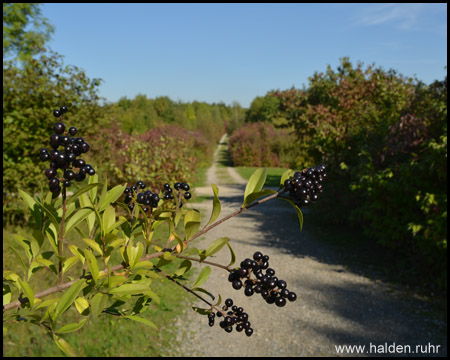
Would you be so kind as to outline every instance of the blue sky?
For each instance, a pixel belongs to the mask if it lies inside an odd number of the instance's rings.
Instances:
[[[185,102],[198,101],[231,103],[235,101],[247,108],[256,96],[263,96],[272,89],[301,88],[316,71],[323,72],[329,64],[335,70],[341,57],[348,56],[353,63],[361,60],[366,66],[373,63],[386,69],[394,69],[406,76],[415,76],[426,83],[443,79],[446,73],[447,57],[447,4],[174,4],[63,4],[50,3],[42,5],[42,12],[56,28],[49,46],[63,56],[66,65],[75,65],[85,70],[89,78],[103,78],[99,93],[109,101],[116,101],[121,97],[133,98],[140,93],[150,98],[169,96],[172,100]]]

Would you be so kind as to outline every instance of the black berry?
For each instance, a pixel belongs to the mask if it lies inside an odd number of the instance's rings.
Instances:
[[[75,127],[70,127],[68,131],[71,136],[75,136],[77,132],[77,128]]]
[[[55,123],[53,127],[54,131],[58,134],[63,134],[65,129],[65,125],[62,123],[60,122],[56,122],[58,123]]]

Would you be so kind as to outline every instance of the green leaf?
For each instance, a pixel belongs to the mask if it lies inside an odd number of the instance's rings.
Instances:
[[[140,322],[157,330],[158,330],[157,326],[152,322],[144,318],[134,315],[130,315],[123,318],[128,319],[135,321]]]
[[[84,252],[87,262],[88,267],[91,273],[93,279],[95,283],[97,283],[99,275],[99,270],[97,261],[95,257],[92,252],[87,249],[85,249]]]
[[[46,234],[50,244],[55,252],[57,253],[59,252],[58,247],[58,231],[56,226],[52,223],[50,223],[48,227],[45,230],[45,234]]]
[[[289,178],[293,177],[294,173],[295,173],[294,170],[290,169],[286,171],[285,171],[281,177],[280,182],[280,186],[283,187],[284,187],[284,184],[285,180],[289,179]]]
[[[130,267],[133,268],[138,262],[142,255],[144,250],[144,245],[140,242],[138,242],[136,246],[134,246],[130,244],[127,248],[127,254]]]
[[[39,251],[42,246],[44,242],[44,235],[42,231],[38,230],[34,230],[32,233],[31,249],[32,249],[33,256],[35,257],[38,255]]]
[[[67,201],[67,206],[69,205],[76,200],[79,196],[95,187],[97,187],[102,184],[100,183],[95,183],[91,184],[88,184],[82,187],[75,192]]]
[[[189,271],[192,266],[192,264],[190,260],[184,260],[179,266],[177,270],[175,271],[175,275],[180,276],[184,275],[185,273]]]
[[[222,301],[221,295],[219,293],[219,298],[218,301],[213,305],[217,306],[221,306],[220,305]]]
[[[82,238],[83,242],[84,242],[94,250],[101,256],[103,256],[103,252],[99,244],[95,241],[91,239],[87,238]]]
[[[23,200],[30,209],[33,210],[36,204],[37,204],[35,200],[28,194],[20,189],[18,189],[19,193]]]
[[[78,330],[83,327],[87,320],[88,319],[83,319],[79,322],[81,323],[71,323],[63,326],[59,329],[54,332],[60,334],[73,332]]]
[[[42,213],[40,205],[28,194],[25,192],[19,189],[19,193],[23,200],[31,210],[37,228],[41,227],[42,217]]]
[[[198,230],[200,225],[200,213],[196,210],[191,210],[186,213],[185,217],[184,222],[186,241],[189,241],[190,238],[197,233]]]
[[[126,277],[123,275],[110,275],[108,278],[108,289],[110,290],[115,287],[127,281],[127,277]]]
[[[76,282],[68,289],[66,290],[59,300],[58,304],[56,305],[55,314],[55,319],[69,308],[77,297],[80,291],[85,285],[85,279],[81,279]]]
[[[211,186],[213,190],[214,195],[213,202],[213,207],[210,219],[207,225],[208,225],[214,222],[220,214],[221,210],[221,203],[218,197],[218,194],[219,190],[215,184],[212,184]]]
[[[115,226],[115,208],[111,206],[109,204],[103,214],[103,226],[104,234],[106,234],[113,230]]]
[[[254,201],[262,197],[269,195],[276,194],[277,192],[277,191],[270,189],[263,189],[263,190],[250,194],[246,199],[245,207],[246,206],[250,204]]]
[[[229,264],[227,265],[230,266],[234,264],[236,260],[236,256],[230,244],[229,243],[228,241],[226,244],[228,247],[230,251],[231,256],[231,260]]]
[[[64,261],[62,271],[63,275],[66,272],[73,266],[78,262],[79,258],[77,256],[74,256],[70,257]]]
[[[67,222],[67,224],[65,228],[64,235],[65,235],[69,232],[75,227],[79,224],[88,216],[95,212],[90,208],[82,208],[84,209],[80,209],[76,212],[74,214]]]
[[[204,283],[205,283],[209,276],[211,272],[211,268],[209,266],[205,266],[200,272],[195,282],[192,287],[195,288],[200,286]]]
[[[139,261],[135,264],[133,269],[136,271],[137,270],[142,269],[146,269],[148,270],[153,268],[154,264],[151,262],[147,260],[143,261]]]
[[[81,208],[93,208],[93,205],[89,197],[86,193],[83,193],[79,198]],[[94,212],[91,215],[90,213],[86,219],[88,226],[88,230],[89,234],[91,233],[93,229],[95,224],[95,220],[96,216]],[[94,188],[89,191],[97,190]]]
[[[33,257],[33,254],[32,254],[30,241],[21,235],[17,234],[14,234],[13,238],[17,244],[19,244],[25,251],[25,253],[29,261],[30,263]]]
[[[176,227],[181,219],[185,214],[185,213],[182,209],[182,211],[177,212],[174,218],[174,223],[175,227]],[[161,220],[160,222],[162,222]]]
[[[97,293],[99,294],[94,295],[90,301],[91,310],[91,314],[95,317],[97,317],[103,310],[108,299],[108,295],[101,293]]]
[[[154,292],[149,289],[147,289],[143,294],[148,296],[159,305],[160,303],[160,299]]]
[[[9,247],[13,252],[19,260],[19,261],[22,266],[24,270],[24,273],[27,273],[27,267],[24,261],[16,249],[9,245]]]
[[[301,211],[295,203],[291,200],[286,198],[280,197],[278,197],[278,198],[288,202],[293,206],[297,213],[297,215],[299,219],[300,227],[300,231],[302,231],[303,221],[303,215]]]
[[[74,245],[69,245],[69,249],[72,253],[72,254],[76,256],[80,259],[81,263],[83,263],[84,265],[85,257],[83,251],[81,249]]]
[[[68,342],[63,339],[59,337],[55,334],[53,334],[53,338],[56,344],[60,350],[64,352],[67,356],[72,357],[78,357],[79,355],[72,347]]]
[[[12,292],[10,287],[7,283],[3,282],[3,305],[9,304],[11,302],[12,296]]]
[[[90,199],[92,203],[94,203],[96,198],[98,187],[93,187],[93,188],[89,190]],[[93,174],[95,175],[89,177],[89,179],[88,183],[90,184],[97,183],[98,181],[98,176],[97,174]]]
[[[153,217],[156,219],[162,219],[161,221],[166,220],[164,219],[172,218],[173,213],[178,212],[175,210],[166,209],[162,210],[158,210],[154,212],[153,213]]]
[[[125,295],[128,294],[132,295],[137,294],[143,293],[149,290],[149,285],[145,283],[134,283],[132,284],[125,284],[111,290],[110,291],[111,294]]]
[[[126,242],[126,239],[124,238],[119,238],[109,243],[108,244],[108,249],[110,246],[113,250],[114,249],[119,246],[120,246]],[[105,240],[109,237],[107,236]]]
[[[57,273],[56,268],[53,262],[49,260],[44,258],[40,255],[39,256],[35,258],[35,261],[40,264],[45,266],[55,273],[55,274]]]
[[[211,298],[214,302],[215,298],[214,295],[208,291],[204,289],[199,287],[194,287],[196,288],[192,288],[191,291],[197,292],[201,292],[211,297]]]
[[[159,260],[157,264],[156,265],[157,267],[161,267],[165,266],[173,261],[171,260],[169,260],[165,259],[163,255],[159,257]],[[166,252],[169,254],[171,253]]]
[[[33,310],[37,310],[43,308],[48,307],[53,304],[57,305],[56,304],[56,302],[60,299],[58,298],[50,298],[52,299],[47,299],[37,304],[36,305],[33,309]]]
[[[126,186],[118,185],[117,186],[107,192],[103,201],[99,204],[98,211],[101,212],[106,209],[107,206],[116,201],[120,198],[124,192]]]
[[[45,204],[41,204],[41,207],[46,214],[49,218],[51,222],[54,226],[57,231],[57,235],[59,234],[58,230],[60,225],[59,226],[59,222],[56,217],[56,212],[52,211],[53,209],[48,206],[50,205]]]
[[[211,313],[211,309],[209,308],[201,308],[193,306],[192,309],[196,312],[202,315],[209,315]]]
[[[42,268],[43,268],[42,264],[41,264],[35,260],[33,260],[30,265],[28,269],[28,280],[30,280],[30,279],[36,272]]]
[[[169,261],[171,261],[175,259],[175,258],[169,251],[165,251],[162,256],[163,259]]]
[[[146,311],[149,307],[151,303],[151,298],[150,300],[147,296],[143,295],[143,296],[138,297],[131,311],[132,314],[137,315],[137,314],[141,314]]]
[[[88,301],[84,298],[82,297],[78,297],[75,301],[75,305],[78,312],[82,315],[87,315],[89,311],[89,305]]]
[[[106,198],[108,186],[108,180],[106,176],[104,181],[101,193],[99,197],[98,204],[103,204]],[[97,205],[97,209],[99,209],[99,205]],[[93,201],[91,196],[92,203],[94,200]]]
[[[244,207],[249,204],[248,199],[247,201],[248,196],[255,192],[259,192],[262,188],[266,180],[267,172],[266,168],[260,168],[255,171],[251,176],[246,186],[244,194],[244,201],[242,205],[242,207]]]
[[[29,301],[30,305],[30,307],[33,307],[34,305],[34,293],[33,291],[27,282],[22,280],[19,278],[18,277],[18,281],[23,291],[27,297]]]
[[[182,252],[186,246],[184,243],[183,239],[179,237],[176,233],[171,234],[174,236],[176,241],[178,242],[177,251],[178,252]]]
[[[206,251],[206,257],[210,256],[218,252],[219,251],[228,243],[229,239],[228,237],[223,237],[216,240],[210,245]]]

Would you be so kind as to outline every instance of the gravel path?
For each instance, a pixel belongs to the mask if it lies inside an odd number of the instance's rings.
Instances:
[[[209,327],[207,318],[187,309],[184,315],[177,320],[178,333],[176,343],[180,344],[180,353],[184,356],[218,357],[333,356],[412,356],[445,356],[447,352],[446,323],[431,316],[429,304],[396,291],[386,284],[349,272],[334,250],[316,241],[308,231],[308,212],[304,211],[304,230],[300,232],[295,210],[279,201],[273,200],[253,208],[227,221],[208,233],[194,244],[199,248],[206,248],[214,240],[223,236],[229,237],[237,258],[235,266],[258,250],[270,256],[269,262],[279,278],[286,281],[289,289],[297,293],[298,299],[281,308],[267,304],[257,293],[249,298],[244,295],[243,289],[235,291],[227,280],[228,274],[225,270],[213,267],[209,279],[203,286],[216,295],[220,293],[223,299],[231,297],[238,306],[242,306],[248,314],[254,333],[251,337],[235,331],[227,333],[217,325]],[[220,218],[238,209],[242,201],[246,182],[231,168],[227,169],[235,184],[222,184],[221,179],[216,177],[217,165],[215,164],[208,170],[208,184],[217,184],[222,207]],[[363,353],[338,353],[336,348],[340,345],[365,345]],[[231,258],[226,246],[218,253],[213,261],[227,265]],[[434,345],[438,352],[434,354],[414,354],[417,345]],[[195,204],[198,209],[205,211],[205,221],[209,219],[212,201]],[[196,189],[196,193],[212,195],[211,187]],[[402,345],[404,350],[390,353],[387,346]],[[201,301],[196,301],[195,306],[206,307]],[[409,345],[413,353],[405,354]],[[372,350],[376,347],[378,355]]]

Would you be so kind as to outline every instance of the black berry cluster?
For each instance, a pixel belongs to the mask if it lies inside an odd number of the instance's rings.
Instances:
[[[87,175],[95,175],[95,169],[84,160],[77,157],[84,153],[87,153],[90,149],[90,145],[81,137],[74,137],[77,133],[77,128],[71,126],[66,132],[66,127],[62,121],[54,123],[53,128],[55,133],[50,136],[50,145],[53,150],[43,149],[40,150],[40,157],[41,161],[50,161],[50,167],[45,170],[45,174],[49,180],[49,187],[54,196],[58,196],[61,191],[61,184],[66,188],[71,186],[71,181],[83,181]],[[64,115],[68,110],[66,106],[61,106],[59,110],[53,110],[53,116],[63,119]],[[58,178],[58,169],[61,169],[65,172],[63,178]],[[78,169],[77,173],[72,169]]]
[[[174,199],[174,193],[169,183],[165,183],[161,192],[153,192],[149,190],[143,191],[142,192],[139,190],[144,190],[147,186],[141,181],[137,181],[135,185],[126,188],[124,192],[126,194],[124,202],[127,204],[129,209],[132,211],[135,205],[134,203],[133,194],[136,194],[136,203],[143,205],[143,209],[146,213],[152,208],[157,208],[160,200],[170,200]],[[174,184],[174,188],[180,192],[185,191],[183,196],[188,201],[191,197],[191,193],[187,192],[190,188],[187,183],[178,183],[178,182]]]
[[[183,195],[186,200],[189,200],[192,196],[190,192],[189,193],[190,187],[188,184],[184,182],[180,183],[181,182],[175,182],[173,186],[175,190],[179,191],[180,192],[184,191],[184,195]],[[165,200],[169,200],[174,199],[173,190],[170,185],[170,184],[166,183],[164,184],[163,193],[164,191],[163,199]]]
[[[160,198],[158,193],[153,193],[152,191],[148,190],[140,192],[142,190],[146,188],[145,182],[138,180],[136,184],[129,187],[125,188],[124,193],[126,194],[124,201],[128,206],[128,208],[132,211],[135,205],[134,203],[133,194],[136,194],[136,199],[137,203],[143,205],[143,211],[148,212],[150,208],[154,208],[158,207],[158,205]]]
[[[245,296],[251,296],[256,293],[261,295],[269,305],[275,303],[278,307],[282,307],[286,305],[287,300],[294,301],[298,298],[295,293],[288,290],[286,281],[282,280],[275,276],[275,270],[269,267],[269,256],[258,251],[253,254],[253,259],[248,258],[242,261],[239,268],[231,271],[228,280],[231,282],[234,289],[238,290],[244,287]]]
[[[253,330],[249,321],[248,320],[248,315],[242,307],[238,307],[233,304],[233,300],[229,298],[225,300],[225,304],[222,309],[222,311],[217,311],[217,313],[212,312],[208,315],[209,321],[209,326],[214,326],[216,316],[218,318],[224,317],[219,324],[222,329],[229,333],[233,331],[233,326],[235,325],[236,331],[240,332],[244,331],[247,336],[251,336],[253,334]]]
[[[295,203],[298,207],[304,207],[309,205],[309,204],[318,200],[319,194],[323,192],[323,182],[327,176],[326,169],[324,164],[320,164],[317,166],[295,172],[294,177],[285,181],[284,186],[285,190],[289,192],[289,197],[293,199]]]

